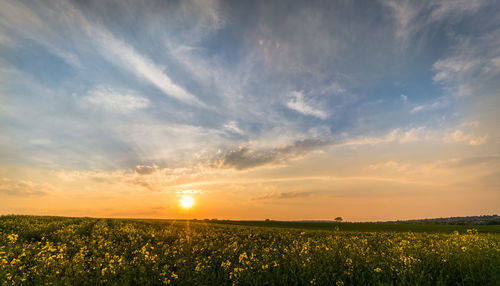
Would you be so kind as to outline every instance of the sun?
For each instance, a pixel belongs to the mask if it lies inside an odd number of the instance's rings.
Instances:
[[[183,208],[190,208],[192,207],[194,203],[194,199],[190,196],[183,196],[181,199],[180,203]]]

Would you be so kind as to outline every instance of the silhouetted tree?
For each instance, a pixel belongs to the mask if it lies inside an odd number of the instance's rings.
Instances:
[[[339,223],[343,221],[343,218],[341,217],[337,217],[334,219],[336,223],[337,221]]]

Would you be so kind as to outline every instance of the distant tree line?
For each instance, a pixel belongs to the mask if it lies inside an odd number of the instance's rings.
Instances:
[[[399,221],[398,219],[397,223],[419,224],[435,224],[458,225],[500,225],[500,216],[496,215],[466,216],[468,217],[455,217],[443,218],[423,219],[411,220]],[[393,221],[389,223],[394,223]]]

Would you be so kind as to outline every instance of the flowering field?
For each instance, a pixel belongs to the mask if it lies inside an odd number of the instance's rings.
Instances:
[[[22,216],[1,216],[0,221],[0,282],[4,285],[28,284],[83,285],[109,284],[116,285],[156,285],[167,284],[190,285],[265,284],[290,285],[365,285],[388,284],[411,285],[500,285],[500,233],[478,233],[474,230],[460,233],[419,233],[390,231],[364,232],[329,230],[311,230],[225,225],[203,222],[69,218]]]

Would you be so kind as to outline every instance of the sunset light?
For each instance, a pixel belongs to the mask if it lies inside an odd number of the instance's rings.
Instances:
[[[499,7],[498,1],[352,1],[252,1],[248,3],[215,0],[197,1],[75,1],[67,0],[29,1],[0,0],[0,214],[21,213],[72,216],[160,218],[186,218],[186,209],[193,208],[194,198],[203,197],[203,207],[189,212],[190,218],[312,220],[341,216],[352,221],[389,220],[499,213],[500,123],[500,30],[494,13]],[[175,200],[176,208],[165,207]]]
[[[136,285],[402,285],[500,285],[500,115],[500,0],[256,0],[248,1],[214,0],[0,0],[0,280],[3,284]]]
[[[192,207],[194,205],[194,201],[193,197],[189,196],[183,196],[180,202],[182,207],[187,209]]]

